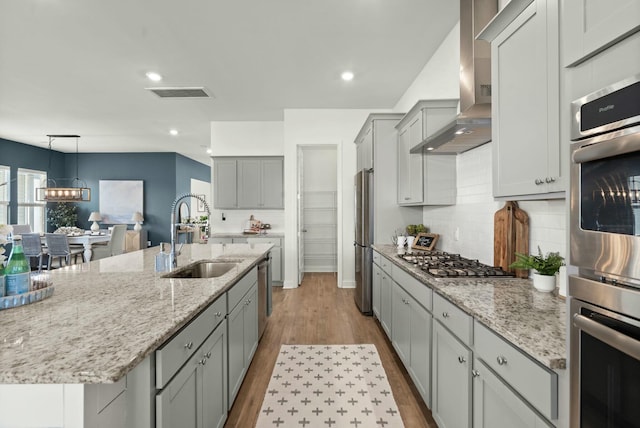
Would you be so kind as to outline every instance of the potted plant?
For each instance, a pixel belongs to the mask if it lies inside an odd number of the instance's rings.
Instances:
[[[555,290],[556,274],[564,263],[564,258],[557,252],[550,252],[544,255],[538,246],[538,255],[527,255],[515,252],[516,260],[508,267],[518,269],[531,269],[535,270],[532,276],[534,286],[538,291],[549,292]]]

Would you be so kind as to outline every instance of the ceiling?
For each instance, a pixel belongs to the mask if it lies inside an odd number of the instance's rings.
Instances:
[[[458,20],[458,1],[441,0],[108,0],[0,0],[0,138],[46,147],[48,142],[47,134],[79,134],[79,152],[176,152],[207,164],[211,121],[282,121],[284,108],[343,108],[382,109],[393,107]],[[163,99],[145,89],[151,87],[204,87],[213,98],[197,99]],[[75,139],[53,141],[53,150],[75,152]],[[154,84],[144,74],[152,70],[161,74],[164,80]],[[341,81],[340,73],[348,69],[356,75],[352,82]],[[178,136],[168,135],[171,128],[179,130]]]

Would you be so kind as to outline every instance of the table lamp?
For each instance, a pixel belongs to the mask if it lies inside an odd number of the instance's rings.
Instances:
[[[140,222],[144,221],[142,213],[135,211],[137,212],[134,212],[131,220],[135,222],[134,228],[132,228],[136,231],[140,231],[141,229],[141,227]]]
[[[90,228],[92,232],[98,232],[100,227],[97,222],[102,220],[101,216],[99,212],[91,212],[90,216],[88,220],[93,222],[93,223]]]

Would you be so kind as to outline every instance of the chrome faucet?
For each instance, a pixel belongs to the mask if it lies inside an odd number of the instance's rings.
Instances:
[[[171,247],[169,255],[170,271],[177,267],[177,256],[180,255],[181,247],[176,251],[176,237],[177,233],[176,226],[176,207],[179,201],[186,198],[194,198],[202,202],[207,213],[207,221],[205,227],[207,238],[209,235],[209,224],[211,216],[211,212],[207,202],[201,195],[191,193],[187,193],[176,198],[173,202],[171,208]]]

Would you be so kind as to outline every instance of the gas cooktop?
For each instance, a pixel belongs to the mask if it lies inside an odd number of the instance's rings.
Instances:
[[[483,264],[477,260],[473,260],[462,257],[458,254],[454,254],[438,251],[414,251],[397,255],[402,259],[417,266],[422,270],[435,277],[448,278],[452,277],[457,278],[490,277],[515,277],[514,273],[505,271],[499,267],[495,267]]]

